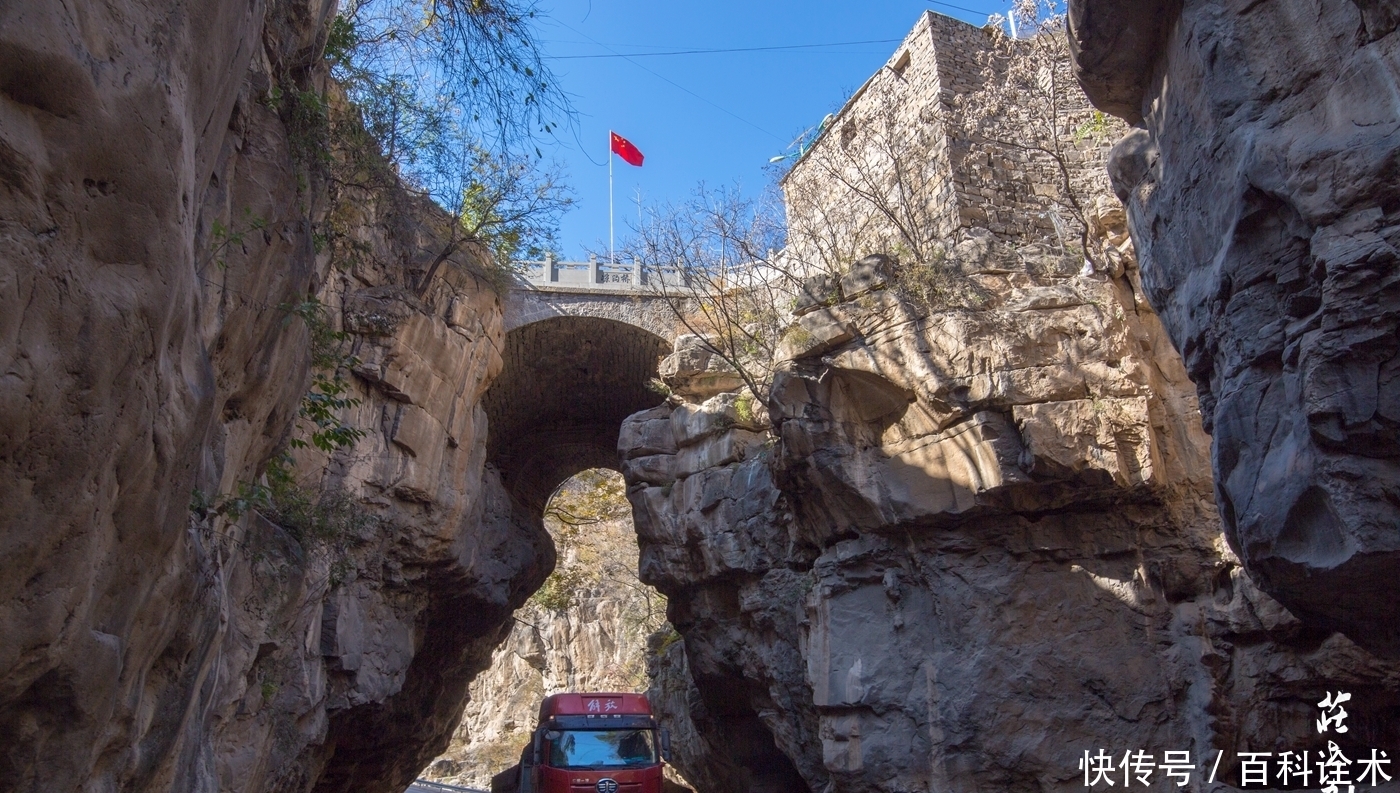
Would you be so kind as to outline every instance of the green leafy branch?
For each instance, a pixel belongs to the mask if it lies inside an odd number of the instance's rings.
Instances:
[[[347,493],[334,491],[318,494],[296,483],[293,460],[288,453],[283,452],[271,458],[264,470],[263,482],[240,482],[230,495],[211,501],[197,489],[192,495],[191,512],[198,516],[219,515],[236,522],[249,512],[257,511],[279,525],[300,543],[343,543],[375,524],[379,518],[367,512]]]
[[[365,435],[365,431],[345,424],[338,417],[339,413],[359,406],[362,401],[349,395],[349,384],[342,375],[342,371],[357,365],[358,359],[343,352],[344,343],[351,339],[351,334],[333,327],[326,315],[326,307],[315,297],[300,303],[283,307],[289,312],[289,320],[294,317],[302,320],[310,335],[311,366],[315,371],[311,385],[298,407],[298,418],[308,421],[312,427],[308,440],[293,437],[289,442],[289,447],[299,449],[312,446],[328,453],[352,446]]]
[[[309,441],[298,438],[289,439],[290,448],[305,448],[309,445],[328,453],[352,446],[365,435],[365,431],[342,423],[337,416],[338,412],[359,406],[362,402],[358,398],[346,396],[349,389],[346,381],[338,377],[328,377],[322,373],[316,373],[313,378],[312,386],[303,398],[298,411],[299,417],[310,422],[315,428],[309,435]]]
[[[244,227],[236,232],[231,226],[227,226],[217,218],[213,221],[210,234],[211,246],[208,261],[213,261],[220,270],[227,270],[227,256],[232,249],[242,247],[245,237],[249,232],[265,230],[268,225],[267,219],[254,215],[251,208],[244,208]]]
[[[258,511],[279,523],[300,541],[339,537],[374,520],[345,493],[325,493],[318,497],[296,483],[293,458],[285,449],[266,463],[261,481],[237,483],[232,493],[212,500],[196,490],[191,501],[191,512],[202,517],[214,513],[235,522],[251,511]],[[328,453],[352,446],[365,435],[365,431],[342,422],[337,415],[361,404],[361,400],[349,395],[349,384],[340,373],[358,362],[341,351],[350,334],[330,326],[323,303],[313,298],[298,304],[281,306],[288,312],[288,319],[301,318],[309,332],[313,373],[312,384],[298,406],[298,418],[309,423],[311,429],[306,438],[292,438],[286,443],[289,449],[315,448]]]
[[[1097,143],[1102,143],[1111,139],[1115,133],[1115,128],[1110,118],[1101,111],[1095,110],[1088,119],[1073,132],[1073,139],[1077,144],[1087,139]]]

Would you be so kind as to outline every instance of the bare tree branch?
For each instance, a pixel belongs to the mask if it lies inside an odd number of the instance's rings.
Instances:
[[[707,189],[702,185],[689,202],[657,208],[624,247],[625,252],[648,264],[648,283],[652,292],[663,299],[686,331],[701,338],[705,347],[735,372],[749,391],[762,400],[767,398],[779,335],[789,319],[791,304],[806,274],[797,264],[773,252],[782,250],[786,241],[781,205],[773,191],[754,201],[743,196],[737,189]]]

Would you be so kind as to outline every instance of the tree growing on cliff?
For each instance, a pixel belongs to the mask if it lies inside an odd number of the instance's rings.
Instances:
[[[559,214],[572,203],[555,169],[546,166],[538,144],[570,113],[564,95],[554,86],[529,26],[537,14],[532,4],[500,0],[432,0],[425,4],[404,4],[381,0],[350,0],[333,21],[326,49],[333,77],[347,100],[331,123],[333,151],[329,179],[333,216],[337,197],[367,190],[387,194],[399,186],[446,209],[449,220],[437,233],[442,240],[417,279],[417,292],[424,293],[444,262],[469,246],[491,267],[486,275],[499,284],[520,250],[536,253],[551,242]],[[328,242],[354,247],[336,236],[333,220],[324,235]]]
[[[688,201],[655,207],[622,247],[623,254],[643,262],[650,292],[664,299],[679,323],[690,333],[700,337],[705,347],[736,372],[750,392],[766,401],[778,342],[804,274],[780,253],[785,245],[786,234],[781,202],[773,190],[756,199],[745,197],[738,188],[709,189],[702,183]]]
[[[434,141],[451,124],[488,148],[497,151],[531,146],[541,133],[547,134],[570,112],[563,94],[556,88],[530,27],[538,12],[529,0],[428,0],[422,3],[402,3],[391,0],[348,0],[330,26],[326,48],[334,76],[352,102],[365,109],[365,124],[384,146],[384,155],[408,174],[436,169]]]
[[[977,303],[980,298],[978,285],[958,275],[947,259],[953,227],[940,213],[938,197],[945,187],[945,177],[939,170],[938,142],[943,132],[938,114],[942,107],[923,106],[912,119],[904,104],[916,105],[909,97],[896,94],[856,118],[836,119],[835,125],[781,182],[786,203],[789,252],[807,277],[838,278],[855,262],[875,252],[892,256],[899,262],[895,287],[916,303],[929,308]]]
[[[934,153],[937,128],[928,108],[922,110],[916,124],[900,117],[900,108],[891,100],[859,119],[837,120],[836,125],[802,161],[802,172],[790,173],[783,181],[787,206],[789,242],[810,269],[829,274],[839,273],[844,267],[870,253],[884,252],[909,265],[926,264],[941,259],[947,229],[941,226],[931,200],[939,186]],[[844,200],[832,200],[833,191],[839,191]]]
[[[1037,190],[1049,203],[1050,216],[1059,232],[1062,220],[1067,220],[1081,256],[1096,265],[1090,214],[1093,199],[1102,192],[1094,186],[1083,163],[1088,155],[1086,143],[1099,147],[1122,125],[1092,108],[1072,73],[1063,3],[1058,0],[1015,0],[1009,17],[992,16],[986,29],[993,45],[977,56],[985,83],[982,90],[960,94],[953,101],[958,123],[969,135],[965,157],[998,156],[998,148],[1022,154],[1021,168],[1047,167],[1054,183]]]

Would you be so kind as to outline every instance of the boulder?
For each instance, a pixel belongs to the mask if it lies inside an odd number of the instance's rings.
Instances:
[[[882,254],[873,254],[859,260],[840,278],[840,290],[843,300],[850,300],[873,290],[883,288],[894,281],[897,276],[898,263],[892,258]]]
[[[735,390],[743,384],[743,378],[700,336],[689,334],[677,337],[673,352],[664,358],[659,366],[659,376],[674,393],[683,397],[702,400],[723,392]]]
[[[803,280],[794,305],[793,312],[794,316],[800,316],[825,306],[829,306],[841,300],[840,279],[828,274],[821,274]]]

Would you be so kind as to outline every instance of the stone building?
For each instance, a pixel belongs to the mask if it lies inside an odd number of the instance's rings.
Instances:
[[[992,26],[981,28],[926,10],[886,64],[863,84],[838,112],[828,117],[783,181],[793,251],[805,262],[829,269],[879,250],[922,259],[964,229],[984,229],[1012,244],[1043,243],[1057,246],[1078,244],[1081,223],[1089,222],[1098,196],[1111,196],[1103,164],[1113,131],[1089,105],[1073,81],[1067,53],[1060,41],[1012,39]],[[1008,64],[1014,57],[1022,64],[1008,77]],[[1082,204],[1082,211],[1067,205],[1071,194]]]

